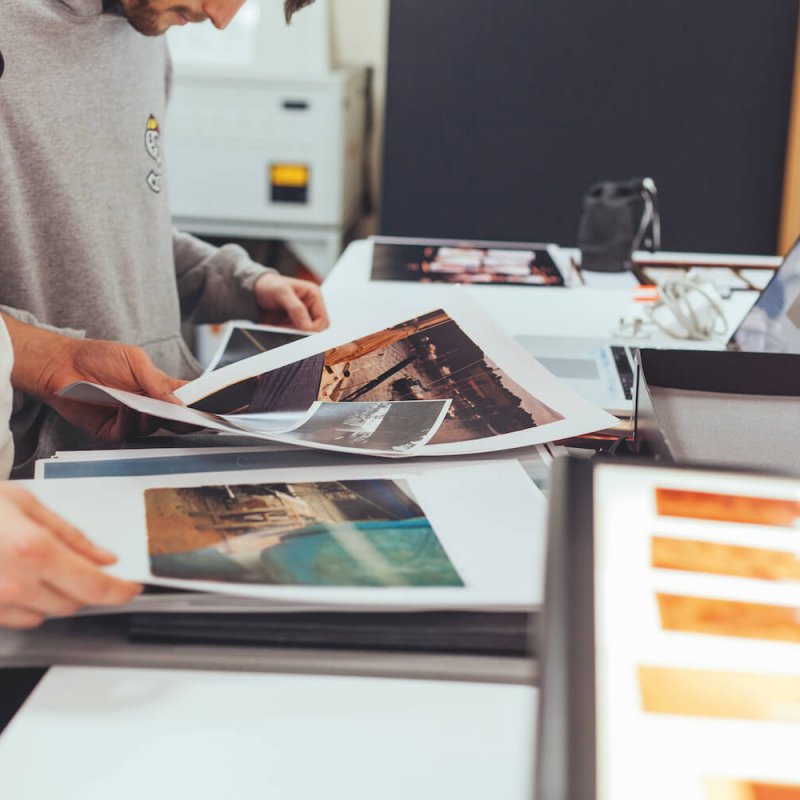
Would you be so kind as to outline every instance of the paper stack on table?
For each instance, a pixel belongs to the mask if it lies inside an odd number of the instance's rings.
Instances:
[[[125,578],[158,585],[260,600],[262,609],[289,610],[528,610],[541,604],[545,500],[517,462],[460,464],[439,460],[401,468],[396,462],[347,467],[343,466],[87,480],[30,481],[26,485],[40,500],[120,558],[110,571]],[[186,595],[179,604],[187,608],[232,607],[223,599]],[[175,605],[167,595],[161,609],[158,596],[141,600],[148,610],[167,610]],[[122,610],[136,609],[136,602]]]
[[[170,453],[130,460],[117,470],[93,472],[127,477],[33,482],[31,490],[99,544],[120,555],[113,572],[130,579],[191,592],[142,597],[126,610],[216,610],[461,611],[529,612],[542,604],[545,500],[519,463],[490,457],[504,451],[550,460],[533,449],[543,443],[609,426],[615,418],[580,398],[531,358],[456,288],[431,301],[399,303],[389,311],[374,308],[360,318],[206,373],[176,392],[185,407],[80,383],[66,393],[74,399],[120,401],[141,412],[271,441],[268,447],[236,454],[234,466],[225,450],[172,457]],[[275,467],[242,471],[240,458]],[[75,466],[90,467],[84,454]]]
[[[185,407],[88,384],[75,384],[62,393],[75,400],[122,403],[138,411],[172,421],[316,448],[390,456],[428,455],[447,456],[499,451],[559,440],[610,427],[617,419],[578,396],[541,366],[473,304],[460,290],[454,288],[437,308],[416,301],[391,310],[376,309],[361,318],[201,376],[175,392]]]

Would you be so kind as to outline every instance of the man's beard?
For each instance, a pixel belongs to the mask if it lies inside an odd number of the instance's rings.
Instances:
[[[161,34],[165,31],[159,26],[158,21],[160,14],[152,8],[150,0],[123,0],[120,5],[124,16],[132,27],[140,33],[146,36],[156,36]]]
[[[170,25],[161,25],[160,20],[163,15],[170,12],[182,13],[190,22],[203,22],[207,17],[198,14],[186,6],[176,5],[160,11],[153,9],[151,0],[121,0],[120,4],[123,15],[134,29],[145,36],[157,36],[163,34]]]

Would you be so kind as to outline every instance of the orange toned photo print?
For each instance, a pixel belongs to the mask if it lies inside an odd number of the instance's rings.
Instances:
[[[794,527],[800,523],[800,502],[770,498],[764,498],[659,488],[655,489],[657,513],[662,516],[676,517],[769,526]]]
[[[800,611],[795,608],[724,600],[662,594],[657,595],[662,628],[669,631],[758,639],[764,640],[800,643]]]
[[[800,723],[800,675],[784,675],[753,673],[741,673],[648,666],[641,665],[637,668],[643,710],[647,713],[759,721]]]
[[[657,568],[706,573],[775,581],[800,581],[800,560],[792,551],[779,551],[709,542],[654,536],[652,540],[652,567]]]
[[[709,778],[704,781],[707,800],[800,800],[800,785],[793,785],[747,781],[723,778]]]

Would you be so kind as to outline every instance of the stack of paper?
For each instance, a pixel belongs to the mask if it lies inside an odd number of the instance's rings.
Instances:
[[[220,592],[243,599],[238,608],[266,607],[279,610],[408,610],[443,609],[528,610],[541,604],[544,498],[517,462],[457,465],[438,462],[400,469],[392,462],[361,467],[329,467],[86,480],[31,481],[27,487],[42,501],[120,557],[112,571],[119,576],[161,586],[194,590],[203,594],[144,596],[132,606],[150,610],[194,610],[237,609],[236,602],[204,593]]]
[[[181,406],[88,384],[76,384],[65,393],[75,400],[123,403],[140,412],[262,440],[262,448],[143,454],[110,462],[102,456],[60,457],[40,465],[40,476],[117,475],[125,477],[35,482],[30,487],[41,500],[120,557],[112,571],[125,578],[182,591],[145,595],[123,610],[213,612],[316,611],[401,613],[411,611],[528,613],[542,604],[545,499],[517,461],[498,461],[496,454],[504,451],[550,461],[541,444],[607,427],[616,420],[566,388],[484,315],[459,289],[450,289],[432,301],[400,303],[388,311],[378,308],[329,330],[270,349],[262,340],[245,336],[244,350],[258,354],[210,371],[177,391]],[[513,619],[516,631],[525,619]]]
[[[116,402],[167,420],[315,448],[389,456],[431,455],[446,456],[491,452],[560,440],[613,426],[618,420],[587,402],[555,378],[485,316],[458,289],[448,292],[447,302],[434,309],[416,302],[398,311],[377,310],[361,319],[207,373],[176,392],[184,407],[90,384],[76,384],[64,391],[66,397],[91,402]]]

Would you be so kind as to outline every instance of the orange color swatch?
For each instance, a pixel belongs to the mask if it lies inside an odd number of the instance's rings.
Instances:
[[[795,608],[726,600],[664,594],[657,594],[662,628],[671,631],[800,643],[800,611]]]
[[[758,782],[721,778],[709,778],[704,781],[707,800],[800,800],[800,785],[794,785]]]
[[[791,551],[780,551],[710,542],[654,536],[652,540],[652,566],[656,568],[679,570],[775,581],[800,581],[800,559]]]
[[[775,722],[787,722],[800,723],[800,675],[788,675],[753,673],[742,673],[649,666],[638,666],[638,673],[643,711],[648,713]]]
[[[794,527],[800,520],[800,502],[790,500],[700,492],[694,491],[656,488],[656,506],[659,515],[666,516],[781,527]]]

